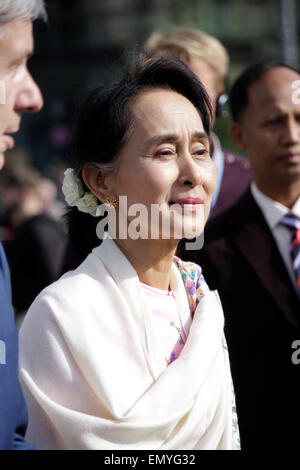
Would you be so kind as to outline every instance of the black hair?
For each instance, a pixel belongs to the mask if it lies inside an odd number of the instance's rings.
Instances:
[[[230,92],[229,99],[229,103],[231,114],[233,121],[237,122],[246,108],[248,104],[248,91],[250,86],[255,82],[262,78],[262,76],[270,70],[277,67],[284,67],[294,71],[299,74],[300,72],[298,68],[286,63],[279,61],[274,60],[270,61],[266,61],[258,63],[248,66],[236,80],[233,85]]]
[[[91,162],[96,162],[100,164],[115,164],[118,153],[126,141],[131,123],[131,112],[130,105],[133,99],[146,90],[155,88],[172,90],[186,97],[197,109],[201,118],[205,132],[209,135],[212,121],[212,110],[208,96],[204,88],[197,78],[179,58],[169,53],[153,52],[139,49],[127,55],[123,77],[120,81],[110,86],[99,86],[91,92],[78,109],[73,136],[72,151],[72,165],[79,175],[84,164]],[[67,220],[71,242],[80,259],[84,259],[92,248],[100,244],[100,240],[96,237],[96,226],[100,219],[79,211],[74,207],[67,212]]]

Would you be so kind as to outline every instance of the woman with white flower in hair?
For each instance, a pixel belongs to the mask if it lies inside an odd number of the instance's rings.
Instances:
[[[68,273],[41,293],[30,308],[20,332],[20,374],[29,409],[30,424],[27,436],[42,449],[165,449],[239,449],[238,428],[227,349],[223,331],[223,313],[218,297],[206,285],[199,266],[182,261],[174,256],[179,237],[200,235],[203,231],[216,181],[216,171],[209,152],[211,106],[202,85],[183,63],[173,56],[139,53],[130,61],[120,82],[112,86],[95,89],[80,107],[74,137],[74,167],[66,171],[63,190],[71,207],[69,217],[70,237],[84,260],[78,268]]]

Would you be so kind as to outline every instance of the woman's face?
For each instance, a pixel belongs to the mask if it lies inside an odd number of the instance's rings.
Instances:
[[[153,89],[142,93],[131,103],[132,124],[127,141],[122,148],[118,156],[118,170],[106,177],[106,184],[110,191],[117,199],[121,196],[127,196],[127,210],[134,204],[139,204],[148,212],[148,228],[144,222],[145,218],[141,220],[141,230],[154,238],[168,238],[161,234],[168,233],[168,221],[171,221],[169,238],[173,238],[175,227],[182,227],[183,233],[181,237],[176,235],[175,238],[195,236],[195,229],[201,233],[209,212],[212,195],[216,184],[216,169],[209,152],[209,141],[198,112],[191,102],[181,95],[173,91],[158,89]],[[160,209],[161,221],[157,230],[157,218],[153,216],[154,206]],[[127,220],[128,225],[133,219],[134,210]],[[125,211],[120,204],[119,211]]]

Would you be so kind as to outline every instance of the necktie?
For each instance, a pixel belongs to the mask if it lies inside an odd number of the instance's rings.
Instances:
[[[300,217],[297,216],[291,213],[287,213],[280,222],[289,228],[291,232],[291,243],[290,252],[292,265],[294,273],[296,278],[297,285],[300,289]]]

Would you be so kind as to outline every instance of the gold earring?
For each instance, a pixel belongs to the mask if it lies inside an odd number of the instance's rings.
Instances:
[[[118,202],[116,198],[112,197],[107,197],[105,201],[105,204],[106,206],[111,208],[112,207],[117,208],[118,206]]]

